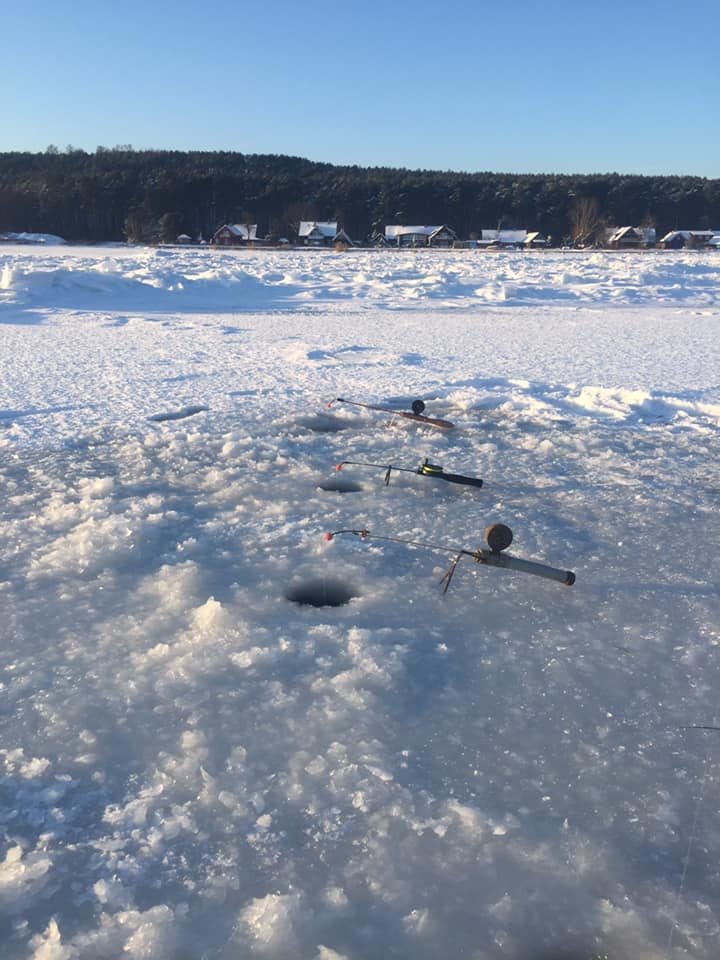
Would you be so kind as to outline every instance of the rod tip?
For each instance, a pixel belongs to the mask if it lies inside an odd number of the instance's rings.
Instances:
[[[338,463],[335,468],[337,472],[338,472],[342,471],[343,463]]]
[[[324,535],[324,539],[327,541],[332,541],[334,537],[334,534],[330,532],[326,532]]]

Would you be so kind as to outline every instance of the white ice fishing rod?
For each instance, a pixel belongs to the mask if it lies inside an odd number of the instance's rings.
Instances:
[[[485,539],[489,549],[483,548],[473,551],[422,541],[376,535],[365,529],[346,529],[325,533],[324,538],[329,541],[341,534],[349,534],[357,536],[360,540],[373,539],[404,544],[447,553],[454,553],[455,557],[440,582],[445,587],[443,592],[447,592],[457,565],[464,555],[480,564],[513,570],[552,580],[568,586],[574,585],[576,578],[575,572],[559,569],[540,563],[526,560],[503,552],[512,543],[513,535],[509,527],[499,523],[488,527],[485,532]]]
[[[410,473],[421,476],[444,480],[451,483],[478,487],[482,487],[483,479],[445,472],[442,466],[429,463],[426,457],[417,469],[412,469],[363,461],[345,460],[336,465],[336,471],[340,472],[345,465],[364,466],[385,470],[384,485],[389,485],[392,471]]]

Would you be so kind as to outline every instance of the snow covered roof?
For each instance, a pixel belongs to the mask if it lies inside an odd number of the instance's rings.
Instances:
[[[385,230],[385,235],[386,239],[395,239],[400,236],[411,235],[415,235],[430,236],[442,227],[438,225],[415,225],[411,226],[401,225],[386,225]]]
[[[446,232],[456,238],[456,233],[452,228],[445,224],[444,224],[436,228],[431,235],[431,239],[442,232]]]
[[[43,244],[48,246],[65,244],[66,242],[63,238],[56,235],[30,232],[11,232],[2,234],[2,239],[9,242]]]
[[[327,238],[334,238],[337,233],[337,221],[331,222],[309,221],[302,221],[299,226],[298,235],[301,237],[309,236],[311,233],[316,232]]]
[[[515,244],[524,243],[527,237],[527,230],[523,229],[483,229],[481,232],[481,237],[483,241]]]
[[[608,242],[616,242],[622,239],[642,239],[642,234],[640,230],[631,226],[624,226],[626,227],[615,228],[610,234],[608,238]]]
[[[674,230],[669,232],[662,238],[662,242],[669,242],[681,236],[686,241],[691,239],[692,237],[703,238],[710,240],[715,236],[715,232],[711,230]]]
[[[257,239],[257,224],[227,224],[228,228],[238,237],[245,240],[252,240]]]

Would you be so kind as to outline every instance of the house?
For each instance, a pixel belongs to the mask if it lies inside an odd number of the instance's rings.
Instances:
[[[438,228],[435,226],[409,226],[407,225],[385,225],[385,241],[388,246],[407,247],[423,247],[427,246],[429,236]]]
[[[458,240],[457,235],[453,229],[446,225],[441,225],[428,237],[428,246],[436,248],[450,248]]]
[[[478,246],[484,248],[519,249],[524,245],[528,236],[527,230],[523,229],[483,229],[481,232],[481,237],[478,241]]]
[[[615,249],[637,249],[644,247],[654,246],[656,241],[656,231],[654,227],[639,227],[625,226],[623,227],[611,227],[607,228],[605,244],[609,247]]]
[[[337,222],[303,221],[299,224],[298,235],[298,241],[304,245],[318,247],[329,247],[341,244],[352,246],[352,241],[344,229],[338,229]]]
[[[523,244],[524,249],[543,248],[548,245],[548,240],[546,236],[538,231],[531,232],[528,232]]]
[[[214,244],[225,246],[233,246],[246,245],[257,240],[257,224],[225,224],[216,231],[211,242]]]
[[[192,238],[187,234],[183,233],[176,238],[176,242],[181,245],[187,245],[192,243]]]
[[[693,249],[701,249],[709,246],[713,243],[714,233],[712,230],[672,230],[660,239],[660,244],[663,249],[680,249],[684,248]]]
[[[650,245],[647,236],[643,229],[630,226],[608,228],[606,236],[606,245],[611,248],[616,249],[636,249]],[[653,236],[650,242],[654,243],[654,229]]]
[[[351,247],[354,245],[352,240],[345,230],[341,228],[336,234],[334,240],[334,244],[337,248],[338,245],[343,245],[347,247]]]
[[[451,247],[457,239],[456,232],[446,225],[416,225],[412,226],[400,225],[385,225],[385,244],[391,246],[417,248],[430,246],[435,247]]]

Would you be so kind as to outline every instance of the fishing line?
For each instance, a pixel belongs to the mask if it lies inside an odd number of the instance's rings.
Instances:
[[[707,756],[703,760],[703,773],[700,785],[699,795],[696,800],[692,824],[683,865],[683,868],[676,895],[666,949],[666,960],[669,960],[675,932],[678,922],[679,904],[684,892],[688,872],[692,853],[696,838],[700,811],[703,803],[707,774]],[[686,729],[705,729],[718,730],[718,727],[697,726]]]

